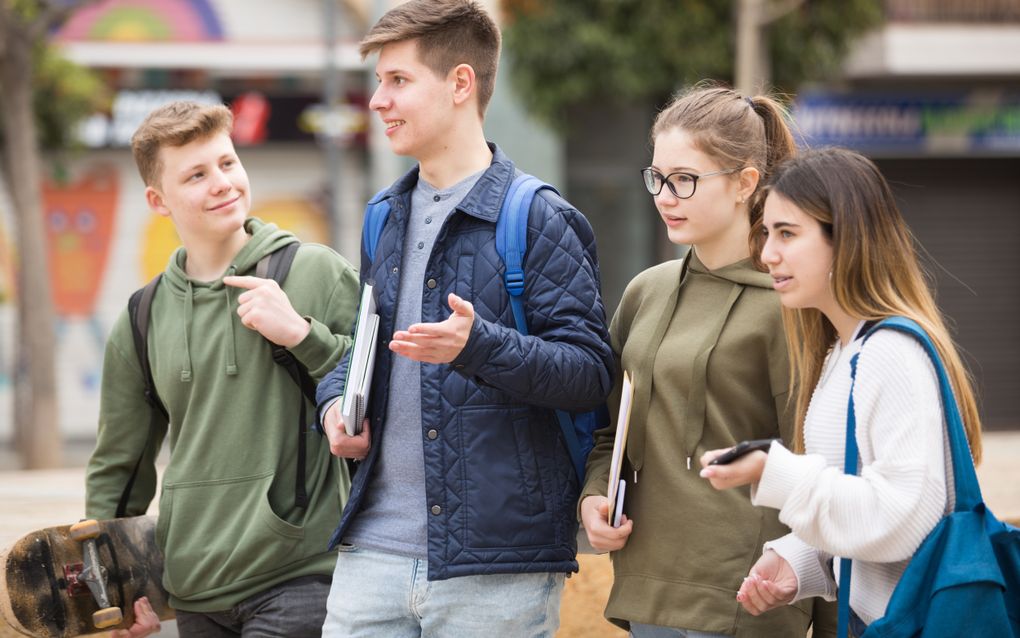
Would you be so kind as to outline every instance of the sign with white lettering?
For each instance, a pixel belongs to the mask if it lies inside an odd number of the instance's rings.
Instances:
[[[809,146],[843,146],[878,155],[944,155],[989,154],[1020,155],[1020,94],[1009,94],[1001,91],[975,92],[967,94],[937,94],[927,95],[807,93],[797,98],[792,110],[794,121]]]

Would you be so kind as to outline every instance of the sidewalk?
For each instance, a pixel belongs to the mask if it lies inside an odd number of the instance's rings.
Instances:
[[[80,468],[37,471],[0,471],[0,548],[5,548],[24,533],[40,528],[77,521],[84,513],[84,469]],[[986,503],[996,515],[1020,526],[1020,431],[1004,432],[989,432],[984,435],[984,462],[977,470]],[[605,557],[585,557],[585,567],[579,575],[568,580],[568,588],[562,607],[562,627],[557,638],[580,636],[621,636],[624,632],[615,632],[600,617],[611,581]],[[163,636],[177,636],[176,628],[172,622],[164,624]],[[84,457],[79,451],[69,457]],[[153,503],[149,513],[157,512]]]

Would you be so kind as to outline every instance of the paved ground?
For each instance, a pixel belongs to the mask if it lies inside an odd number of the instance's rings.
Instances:
[[[23,534],[34,529],[76,521],[84,514],[83,470],[80,466],[67,469],[39,471],[18,471],[11,469],[14,459],[9,450],[0,450],[0,548],[6,547]],[[607,558],[586,556],[582,562],[582,572],[568,581],[562,612],[562,628],[557,638],[608,636],[623,636],[624,632],[616,630],[602,620],[601,613],[612,579]],[[1020,525],[1020,431],[986,433],[984,439],[985,459],[978,472],[985,500],[991,509],[1000,517]],[[68,461],[83,465],[87,459],[89,446],[84,442],[70,445],[65,457]],[[176,628],[168,622],[162,636],[177,636]]]

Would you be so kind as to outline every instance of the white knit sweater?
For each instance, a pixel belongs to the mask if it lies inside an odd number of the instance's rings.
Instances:
[[[943,414],[935,371],[923,347],[911,336],[884,329],[869,339],[858,360],[854,396],[861,471],[857,477],[843,474],[846,420],[850,385],[850,358],[862,348],[858,338],[843,347],[837,342],[825,362],[821,378],[813,394],[805,421],[805,455],[796,455],[777,443],[771,448],[763,476],[753,496],[753,503],[780,509],[780,518],[793,533],[767,544],[791,564],[799,580],[797,599],[813,596],[834,599],[837,589],[828,565],[831,558],[844,556],[853,559],[850,606],[867,624],[883,616],[890,597],[911,556],[947,510],[947,448]],[[838,558],[834,561],[838,579]]]

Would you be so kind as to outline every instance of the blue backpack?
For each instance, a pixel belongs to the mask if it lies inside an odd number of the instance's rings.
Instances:
[[[530,175],[521,173],[512,182],[501,208],[496,227],[496,249],[504,264],[504,286],[507,291],[517,330],[524,335],[529,334],[525,315],[524,302],[525,277],[523,263],[527,248],[527,232],[530,207],[537,191],[546,189],[558,194],[555,188]],[[603,405],[593,411],[581,413],[571,413],[556,409],[557,418],[571,457],[579,482],[583,486],[586,460],[593,447],[593,432],[609,424],[608,408]],[[363,247],[369,259],[374,260],[375,252],[390,210],[389,200],[379,200],[389,189],[385,189],[376,194],[366,207],[363,231]]]
[[[929,534],[914,554],[892,595],[884,616],[867,627],[862,638],[956,637],[1020,638],[1020,530],[998,520],[984,505],[961,418],[947,374],[929,337],[915,321],[901,317],[892,317],[879,322],[864,336],[865,341],[879,329],[893,329],[913,336],[922,344],[930,357],[938,377],[952,460],[952,477],[955,484],[955,508]],[[846,636],[849,621],[850,559],[842,558],[840,564],[838,636]],[[852,384],[848,411],[844,473],[856,475],[858,452],[855,435],[855,417]],[[857,353],[851,360],[852,380],[856,377]]]

